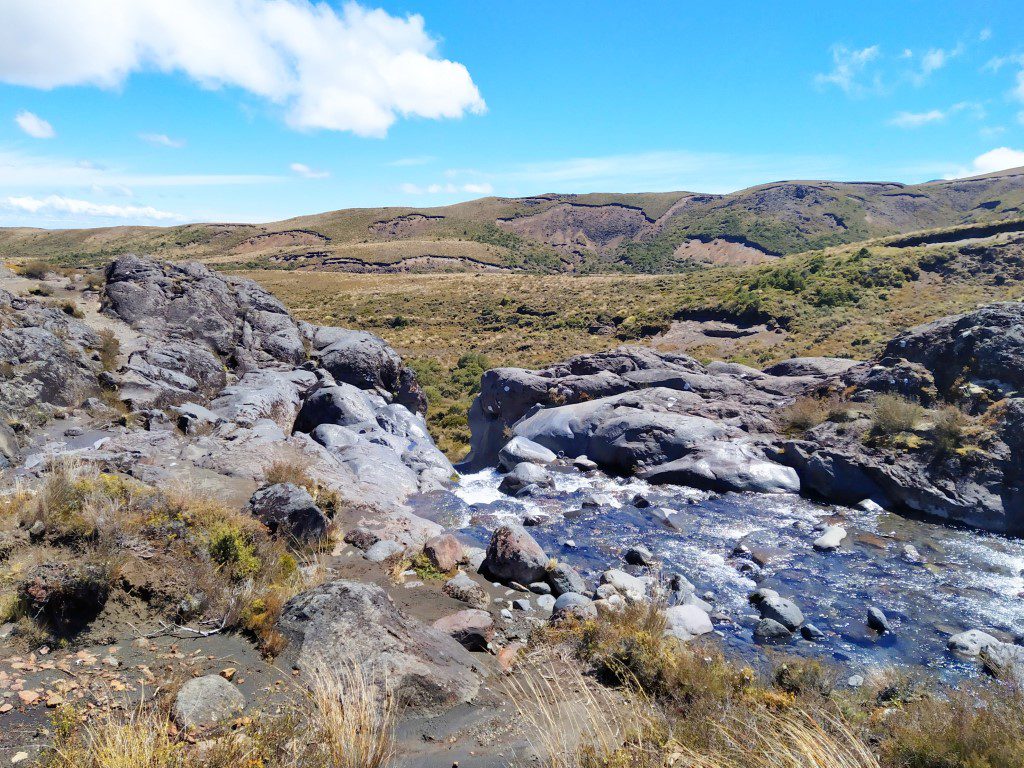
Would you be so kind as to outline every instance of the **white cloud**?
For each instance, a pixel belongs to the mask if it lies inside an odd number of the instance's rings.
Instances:
[[[992,37],[992,30],[987,27],[982,29],[979,33],[978,38],[979,41],[984,42],[988,40]]]
[[[182,139],[174,139],[165,134],[153,133],[140,133],[139,138],[144,141],[153,145],[171,148],[181,148],[185,146],[186,142]]]
[[[15,121],[20,128],[28,135],[34,138],[45,139],[54,138],[56,133],[51,124],[34,113],[27,111],[23,111],[16,114]]]
[[[1024,150],[1019,150],[1006,147],[998,147],[974,158],[969,168],[962,167],[951,173],[947,174],[945,178],[959,178],[990,173],[1024,166]]]
[[[897,113],[898,114],[888,121],[892,125],[903,128],[916,128],[927,124],[944,120],[946,115],[942,110],[935,109],[924,112],[914,113],[905,111]]]
[[[1003,134],[1006,130],[1005,126],[996,125],[998,126],[988,126],[982,127],[979,131],[979,135],[983,138],[991,138]],[[1024,119],[1020,122],[1024,123]]]
[[[307,0],[81,0],[34,0],[28,4],[6,0],[0,35],[0,81],[39,89],[82,84],[114,89],[137,71],[182,72],[204,88],[237,87],[267,100],[282,109],[286,122],[294,128],[350,131],[363,136],[381,137],[399,117],[452,118],[485,111],[485,103],[465,66],[439,57],[437,41],[427,33],[422,15],[400,17],[349,2],[337,10],[325,2],[314,4]]]
[[[289,169],[303,178],[312,179],[320,179],[330,177],[329,171],[314,169],[305,164],[296,162],[289,165]]]
[[[155,221],[178,220],[184,218],[177,214],[161,210],[148,206],[129,206],[103,204],[55,195],[51,195],[44,198],[38,198],[27,196],[18,197],[14,196],[3,198],[0,202],[0,207],[13,211],[57,218],[78,217],[124,220],[144,220]]]
[[[1007,147],[999,147],[976,157],[973,162],[973,168],[978,173],[987,173],[1024,166],[1024,151],[1012,149]]]
[[[833,69],[827,73],[820,73],[815,76],[815,83],[821,86],[835,85],[848,94],[859,94],[869,89],[858,80],[870,63],[878,58],[880,54],[880,46],[874,45],[860,49],[851,49],[844,45],[837,44],[832,47]],[[873,87],[878,87],[878,82],[876,78]]]

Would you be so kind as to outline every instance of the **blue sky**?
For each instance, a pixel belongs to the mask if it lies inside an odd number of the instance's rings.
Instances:
[[[488,194],[511,196],[550,192],[681,190],[723,192],[782,178],[921,181],[1024,165],[1024,7],[1018,2],[699,3],[645,2],[478,3],[430,0],[361,5],[300,0],[66,0],[0,1],[0,226],[99,226],[124,223],[167,224],[199,220],[266,221],[345,207],[442,205]]]

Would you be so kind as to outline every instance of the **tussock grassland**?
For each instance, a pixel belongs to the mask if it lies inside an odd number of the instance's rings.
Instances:
[[[431,402],[428,422],[436,441],[452,458],[462,458],[468,445],[467,411],[483,369],[505,365],[532,367],[626,343],[652,342],[677,319],[716,317],[743,323],[766,323],[779,330],[713,346],[693,346],[684,350],[703,360],[722,358],[761,367],[774,361],[800,355],[838,355],[865,359],[879,352],[890,337],[903,328],[993,301],[1020,299],[1024,294],[1024,241],[1008,241],[981,248],[971,244],[905,248],[848,246],[788,257],[758,267],[723,267],[673,275],[595,275],[587,276],[500,274],[389,275],[291,271],[246,271],[275,294],[299,317],[314,322],[371,330],[389,340],[417,371]]]

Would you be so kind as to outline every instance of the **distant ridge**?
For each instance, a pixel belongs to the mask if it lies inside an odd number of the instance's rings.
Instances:
[[[0,229],[0,258],[48,257],[71,262],[92,262],[130,251],[174,259],[188,258],[228,266],[374,271],[423,271],[516,269],[546,272],[632,271],[639,272],[673,272],[721,264],[751,264],[785,255],[883,237],[1024,218],[1024,167],[984,175],[912,185],[891,182],[777,181],[723,195],[686,192],[561,194],[549,193],[520,198],[488,197],[444,207],[344,209],[259,225],[222,223],[191,224],[171,227],[114,227],[76,230]]]

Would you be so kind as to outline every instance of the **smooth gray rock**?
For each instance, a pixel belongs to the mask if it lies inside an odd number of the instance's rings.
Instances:
[[[951,636],[948,641],[947,646],[950,651],[958,655],[966,657],[975,657],[981,654],[983,650],[1000,642],[997,638],[979,629],[971,629]]]
[[[364,558],[372,562],[382,562],[392,556],[403,552],[404,548],[397,542],[390,540],[382,540],[375,543],[366,549],[363,554]]]
[[[479,688],[479,680],[474,671],[474,661],[465,648],[445,633],[424,625],[400,611],[377,585],[340,580],[327,583],[292,598],[285,607],[278,625],[290,642],[286,655],[307,676],[319,668],[331,669],[346,664],[356,664],[373,678],[393,686],[401,704],[413,711],[435,714],[449,707],[472,701]]]
[[[504,477],[499,485],[499,491],[512,495],[517,495],[529,486],[546,487],[552,487],[554,483],[550,473],[536,464],[528,462],[520,462]]]
[[[597,610],[592,600],[584,595],[572,592],[566,592],[559,596],[554,603],[553,609],[552,620],[555,621],[569,617],[585,620],[597,618]]]
[[[552,451],[524,437],[517,436],[504,445],[499,452],[498,457],[499,466],[506,471],[511,471],[518,463],[526,462],[541,465],[546,465],[555,461],[557,457]]]
[[[244,710],[246,703],[245,697],[237,687],[219,675],[211,674],[189,680],[180,689],[173,704],[172,715],[176,724],[183,729],[199,728],[215,725],[236,716]]]
[[[846,529],[837,525],[830,525],[825,528],[822,533],[813,543],[815,549],[823,551],[833,551],[839,548],[847,535]]]
[[[791,630],[785,625],[771,618],[764,617],[759,621],[754,630],[754,636],[757,640],[765,642],[771,642],[788,641],[792,636]]]
[[[640,473],[640,477],[654,484],[669,483],[720,492],[799,493],[800,481],[795,469],[767,459],[761,450],[747,443],[736,441],[712,443],[695,448],[689,455],[651,468]]]
[[[707,613],[696,605],[678,605],[667,608],[665,612],[667,626],[664,634],[677,638],[682,641],[687,642],[696,637],[713,631],[713,625]]]
[[[804,617],[798,606],[791,601],[776,595],[767,595],[757,602],[755,606],[763,618],[770,619],[782,625],[789,631],[794,631],[804,622]]]
[[[604,572],[601,576],[600,581],[602,585],[608,585],[624,596],[630,596],[640,599],[646,596],[651,579],[637,577],[617,569],[611,569]]]

